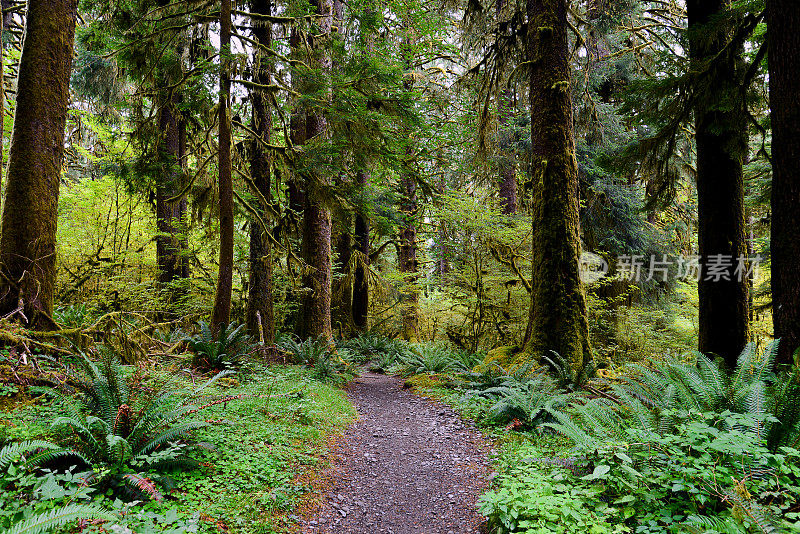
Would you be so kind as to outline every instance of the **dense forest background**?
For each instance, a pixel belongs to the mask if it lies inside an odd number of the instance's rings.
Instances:
[[[503,0],[494,3],[358,2],[243,2],[230,6],[190,1],[60,2],[40,14],[8,1],[3,16],[4,153],[4,317],[43,331],[119,311],[137,312],[159,323],[211,316],[214,325],[245,321],[250,333],[269,342],[277,333],[345,338],[370,328],[409,340],[446,339],[471,351],[509,345],[528,352],[555,350],[568,360],[619,361],[693,347],[733,359],[747,341],[785,337],[782,361],[788,362],[797,340],[793,167],[793,80],[778,77],[794,60],[782,58],[784,30],[769,40],[764,2],[545,2],[526,5]],[[610,271],[584,286],[574,265],[581,250],[584,268]],[[769,59],[776,71],[768,84]]]
[[[175,481],[159,474],[207,443],[190,439],[198,433],[223,442],[229,468],[239,439],[272,450],[242,469],[271,488],[283,521],[300,491],[285,480],[305,446],[342,429],[353,413],[338,386],[367,369],[403,376],[408,387],[423,388],[504,435],[527,433],[497,456],[502,475],[480,502],[493,532],[522,532],[558,494],[571,531],[556,518],[549,532],[775,532],[798,527],[800,420],[800,72],[800,2],[784,0],[0,0],[0,188],[0,407],[10,407],[0,439],[0,486],[11,496],[0,500],[0,527],[32,533],[85,516],[104,518],[152,498]],[[212,497],[183,492],[169,512],[143,505],[133,522],[202,521],[198,502],[212,502],[222,524],[278,524],[258,505],[237,506],[244,478],[221,483]],[[208,485],[210,462],[195,463],[175,480]],[[73,496],[102,507],[58,509],[40,495]],[[214,426],[235,399],[237,427],[229,435]],[[538,454],[573,455],[541,464],[519,463],[529,445]],[[94,471],[79,484],[66,463],[66,457]],[[266,432],[292,453],[277,460]],[[192,419],[206,408],[219,419]]]

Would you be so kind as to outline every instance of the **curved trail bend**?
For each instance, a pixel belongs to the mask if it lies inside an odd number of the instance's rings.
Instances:
[[[332,487],[317,513],[302,522],[302,532],[308,534],[477,534],[482,520],[476,510],[477,499],[488,484],[490,443],[470,424],[465,422],[451,409],[402,389],[401,380],[382,375],[365,374],[355,380],[348,394],[360,414],[359,420],[350,426],[332,453]]]

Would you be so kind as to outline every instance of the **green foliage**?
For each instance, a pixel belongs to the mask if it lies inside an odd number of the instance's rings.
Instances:
[[[666,533],[671,532],[782,532],[798,519],[790,512],[796,505],[800,475],[800,452],[786,447],[775,453],[769,451],[764,440],[748,430],[756,423],[751,416],[731,413],[694,412],[678,417],[673,432],[662,435],[631,427],[624,442],[608,443],[598,448],[588,448],[579,443],[569,457],[539,456],[542,451],[535,449],[536,456],[526,456],[525,449],[503,454],[496,488],[482,497],[481,508],[498,532],[584,532],[592,525],[604,532]]]
[[[172,389],[170,380],[159,384],[148,384],[141,369],[130,372],[118,364],[113,354],[105,350],[99,366],[82,353],[77,359],[78,365],[69,371],[69,380],[82,395],[82,402],[76,404],[71,397],[63,397],[69,414],[58,417],[52,422],[52,428],[61,447],[49,447],[26,461],[29,466],[49,465],[55,462],[88,467],[93,471],[86,476],[87,482],[101,487],[160,499],[161,495],[147,473],[157,473],[192,461],[187,455],[190,449],[188,438],[192,431],[208,424],[202,421],[193,420],[190,416],[209,405],[199,406],[195,404],[199,394],[227,372],[221,372],[201,386],[190,392]]]
[[[283,336],[276,344],[283,350],[293,355],[293,361],[304,364],[310,368],[311,376],[324,382],[342,383],[351,379],[355,374],[350,361],[350,353],[348,349],[338,350],[324,337],[313,339],[309,338],[304,341],[300,341],[292,335]]]
[[[409,346],[409,351],[400,356],[396,364],[390,368],[391,372],[404,376],[408,376],[425,373],[440,374],[465,372],[480,361],[476,355],[456,350],[444,343],[417,343]]]
[[[198,324],[199,331],[198,335],[184,338],[193,354],[192,365],[197,368],[209,371],[218,371],[238,368],[243,362],[244,358],[252,352],[254,345],[250,337],[244,329],[244,325],[237,325],[233,323],[220,327],[219,332],[213,332],[208,323],[201,320]]]
[[[529,366],[522,366],[527,370],[515,375],[508,375],[498,379],[499,383],[482,389],[469,390],[466,394],[467,399],[477,397],[490,400],[490,404],[485,411],[483,422],[492,425],[503,425],[510,424],[515,428],[532,428],[549,421],[553,421],[552,412],[562,408],[568,403],[570,396],[560,389],[555,381],[542,370],[531,372]]]
[[[631,375],[622,377],[619,383],[610,384],[613,397],[591,399],[575,407],[575,413],[582,424],[574,425],[563,413],[560,419],[563,423],[553,427],[576,441],[600,443],[607,440],[622,439],[629,426],[664,435],[674,429],[677,414],[693,411],[714,412],[730,411],[749,414],[759,423],[750,430],[762,436],[769,436],[769,446],[773,450],[782,445],[795,445],[798,432],[798,401],[792,394],[797,391],[796,373],[776,379],[772,369],[777,350],[777,340],[759,354],[754,344],[748,345],[739,356],[736,369],[728,375],[718,363],[699,353],[694,354],[690,363],[669,356],[649,367],[639,364],[630,366]],[[778,412],[784,416],[782,422],[774,417]]]
[[[491,531],[498,534],[519,533],[533,534],[546,533],[573,533],[608,534],[616,532],[605,520],[602,514],[596,511],[600,490],[588,484],[566,484],[562,473],[520,468],[503,475],[498,481],[499,487],[484,494],[480,499],[479,508],[480,513],[488,518]]]
[[[385,372],[403,356],[408,353],[408,345],[402,340],[386,337],[372,331],[368,331],[357,337],[337,343],[338,347],[348,350],[353,356],[354,361],[358,363],[372,362],[372,370]]]
[[[107,521],[111,521],[115,519],[114,515],[98,507],[83,505],[68,505],[61,508],[38,514],[14,525],[8,530],[8,534],[40,534],[51,532],[56,528],[78,519],[103,519]]]

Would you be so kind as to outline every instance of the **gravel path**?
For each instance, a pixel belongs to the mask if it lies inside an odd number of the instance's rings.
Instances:
[[[349,394],[361,418],[350,427],[335,449],[332,458],[332,487],[318,511],[302,523],[302,532],[308,534],[469,534],[478,533],[482,519],[476,511],[476,501],[488,482],[490,445],[473,426],[464,422],[451,409],[402,389],[401,380],[381,375],[367,374],[355,380]]]

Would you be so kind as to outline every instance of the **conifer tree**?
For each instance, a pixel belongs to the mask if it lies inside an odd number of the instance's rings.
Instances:
[[[573,370],[573,376],[580,378],[592,356],[589,338],[585,292],[579,274],[579,219],[578,178],[573,129],[567,19],[568,5],[566,0],[528,0],[528,48],[530,67],[530,86],[533,196],[532,201],[533,227],[533,264],[529,335],[524,350],[538,357],[548,356],[549,351],[555,351]]]
[[[231,130],[229,110],[231,84],[230,79],[230,70],[231,8],[231,0],[221,0],[220,23],[220,50],[221,58],[218,127],[219,146],[218,157],[219,218],[220,238],[218,278],[211,320],[212,330],[216,330],[229,324],[230,320],[233,269],[234,235],[233,202],[231,156]]]
[[[22,55],[19,70],[17,100],[5,188],[0,243],[0,314],[7,315],[19,309],[25,322],[39,329],[54,327],[52,318],[56,265],[56,237],[59,189],[61,177],[67,110],[70,98],[69,88],[77,14],[77,0],[38,0],[29,2]]]
[[[800,225],[796,224],[800,209],[800,103],[798,99],[800,88],[800,3],[790,0],[767,0],[768,54],[772,135],[771,250],[771,274],[774,332],[775,337],[780,339],[778,362],[787,364],[792,362],[792,355],[800,345]]]

